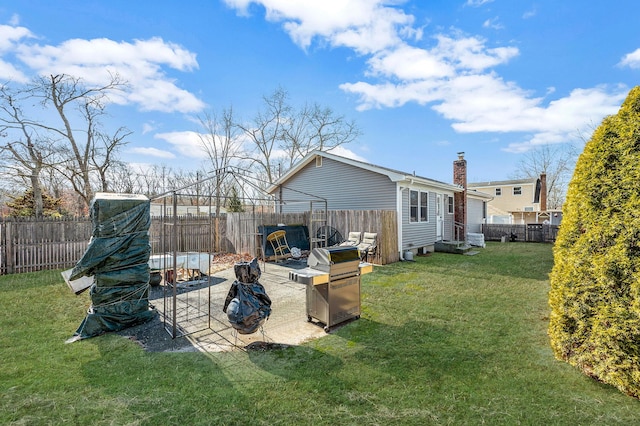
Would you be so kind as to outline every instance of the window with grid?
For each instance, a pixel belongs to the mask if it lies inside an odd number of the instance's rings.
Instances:
[[[410,222],[428,222],[428,193],[426,192],[411,190],[410,193]]]

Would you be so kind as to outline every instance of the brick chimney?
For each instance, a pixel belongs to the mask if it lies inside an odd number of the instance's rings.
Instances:
[[[542,212],[547,211],[547,190],[546,177],[546,173],[541,173],[540,178],[540,211]]]
[[[458,159],[453,162],[453,183],[459,185],[464,188],[463,192],[457,193],[454,194],[454,220],[456,223],[456,227],[461,226],[461,234],[455,237],[461,238],[462,240],[466,240],[467,208],[467,163],[464,157],[464,152],[458,152]]]

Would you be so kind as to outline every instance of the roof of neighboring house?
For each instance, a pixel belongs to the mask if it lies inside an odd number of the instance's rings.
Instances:
[[[495,197],[491,195],[490,194],[472,189],[467,189],[467,197],[475,198],[479,198],[488,201],[492,200]]]
[[[367,170],[380,174],[388,176],[391,181],[396,182],[406,181],[426,185],[432,186],[456,192],[460,192],[464,189],[461,186],[447,183],[428,178],[415,175],[415,173],[408,173],[393,169],[384,167],[322,151],[315,150],[309,153],[292,168],[267,188],[267,193],[272,193],[276,191],[279,185],[283,185],[300,170],[311,162],[315,160],[316,156],[320,156]]]
[[[473,188],[482,187],[505,186],[509,185],[526,184],[531,184],[535,185],[538,178],[530,178],[526,179],[507,180],[499,181],[494,181],[480,182],[468,183],[468,187],[475,187]]]

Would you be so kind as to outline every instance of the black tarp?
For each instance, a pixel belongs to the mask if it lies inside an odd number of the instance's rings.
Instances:
[[[91,202],[90,209],[92,224],[92,237],[87,250],[71,272],[70,279],[74,280],[84,276],[93,276],[93,283],[90,288],[91,305],[86,316],[70,341],[92,337],[110,331],[117,331],[150,320],[156,313],[148,304],[149,282],[149,268],[148,264],[150,253],[149,237],[150,217],[150,201],[142,195],[98,193]]]
[[[284,230],[289,248],[298,248],[302,250],[310,250],[310,245],[309,232],[307,226],[301,225],[286,225],[282,226],[274,225],[260,225],[258,228],[259,232],[262,236],[262,246],[265,256],[269,257],[275,254],[272,246],[266,239],[268,235],[278,230]]]
[[[264,288],[258,281],[261,275],[261,273],[257,259],[255,258],[250,262],[239,262],[234,265],[234,271],[237,279],[232,284],[225,301],[222,311],[226,313],[232,327],[237,330],[239,334],[251,334],[257,331],[262,324],[267,320],[271,312],[271,301]]]

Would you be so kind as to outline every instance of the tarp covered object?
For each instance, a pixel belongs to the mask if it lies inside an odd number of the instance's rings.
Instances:
[[[71,271],[70,279],[74,280],[84,276],[93,276],[93,283],[90,288],[91,305],[86,316],[70,341],[92,337],[110,331],[117,331],[150,320],[156,313],[148,304],[149,282],[149,265],[150,249],[148,232],[150,225],[150,202],[144,195],[97,193],[91,203],[90,212],[92,223],[92,238],[84,255]]]
[[[223,312],[227,313],[228,318],[233,328],[237,330],[240,334],[251,334],[257,331],[260,326],[267,320],[271,312],[271,301],[264,288],[258,281],[261,273],[257,259],[254,258],[251,262],[239,262],[234,265],[234,270],[237,279],[232,285],[229,291],[224,304]]]

